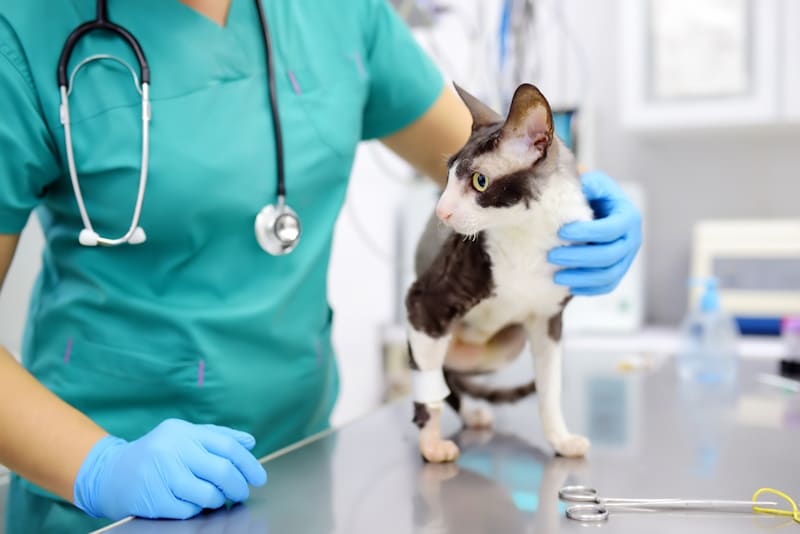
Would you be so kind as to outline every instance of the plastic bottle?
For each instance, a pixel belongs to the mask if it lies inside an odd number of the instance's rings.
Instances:
[[[689,313],[682,325],[682,336],[677,360],[679,373],[682,379],[701,384],[729,384],[735,381],[738,368],[738,340],[740,333],[737,325],[733,318],[721,309],[719,297],[717,280],[712,277],[694,282],[704,285],[704,292],[696,309]]]

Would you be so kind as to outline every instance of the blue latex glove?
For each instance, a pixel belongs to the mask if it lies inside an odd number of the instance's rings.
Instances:
[[[255,444],[255,439],[246,433],[214,425],[196,425],[177,419],[168,419],[140,439],[130,442],[109,435],[96,443],[79,469],[74,486],[74,500],[76,505],[91,516],[118,519],[132,515],[141,517],[184,519],[195,515],[205,508],[214,509],[223,506],[228,499],[234,502],[244,501],[249,495],[248,484],[259,486],[266,482],[266,473],[263,467],[249,451]]]
[[[586,296],[606,294],[616,288],[634,260],[641,244],[641,214],[617,184],[603,172],[591,171],[582,176],[583,191],[595,214],[595,220],[566,224],[559,230],[559,238],[584,244],[559,247],[550,251],[548,258],[551,263],[567,268],[555,273],[555,283],[570,287],[572,295]]]

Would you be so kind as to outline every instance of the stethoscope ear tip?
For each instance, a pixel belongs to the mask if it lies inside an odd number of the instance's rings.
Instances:
[[[109,246],[125,243],[132,245],[137,245],[146,242],[146,235],[144,231],[141,227],[136,227],[130,237],[126,239],[124,237],[117,240],[113,240],[101,239],[98,233],[85,227],[79,234],[79,241],[81,245],[88,247],[95,247],[101,244]]]
[[[89,247],[93,247],[98,245],[99,241],[99,235],[95,232],[85,227],[79,234],[79,241],[81,245]]]
[[[137,245],[146,242],[146,235],[142,227],[137,226],[132,235],[128,241],[129,244],[133,245]]]

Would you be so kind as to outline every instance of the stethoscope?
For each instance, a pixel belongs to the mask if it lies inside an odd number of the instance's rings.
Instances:
[[[139,43],[130,32],[108,19],[107,0],[97,0],[95,19],[80,25],[69,35],[61,53],[58,65],[58,82],[61,96],[60,119],[64,128],[68,167],[74,193],[84,227],[79,234],[79,244],[86,246],[117,246],[125,243],[133,245],[143,243],[147,237],[139,222],[147,181],[149,150],[149,125],[152,114],[149,96],[150,74],[149,67]],[[136,202],[130,226],[125,234],[117,238],[104,237],[94,230],[85,205],[78,179],[73,151],[68,98],[72,91],[76,74],[86,63],[103,59],[120,62],[131,73],[137,90],[141,94],[142,146],[141,167]],[[257,241],[264,250],[273,255],[287,254],[295,248],[300,239],[301,227],[298,216],[286,203],[286,192],[284,176],[283,148],[272,60],[271,44],[265,16],[260,0],[255,0],[265,45],[270,105],[275,139],[277,178],[277,203],[264,206],[256,216],[254,226]],[[94,30],[104,30],[118,35],[130,46],[139,64],[139,78],[131,65],[116,57],[103,54],[91,56],[81,61],[67,78],[67,66],[74,47],[83,36]]]

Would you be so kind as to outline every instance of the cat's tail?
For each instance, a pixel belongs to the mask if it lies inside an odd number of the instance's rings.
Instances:
[[[504,403],[512,403],[536,392],[536,387],[535,380],[531,380],[529,383],[509,388],[492,388],[469,381],[466,377],[452,373],[448,373],[447,378],[448,382],[458,393],[462,393],[474,398],[486,400],[487,402],[495,404]]]

